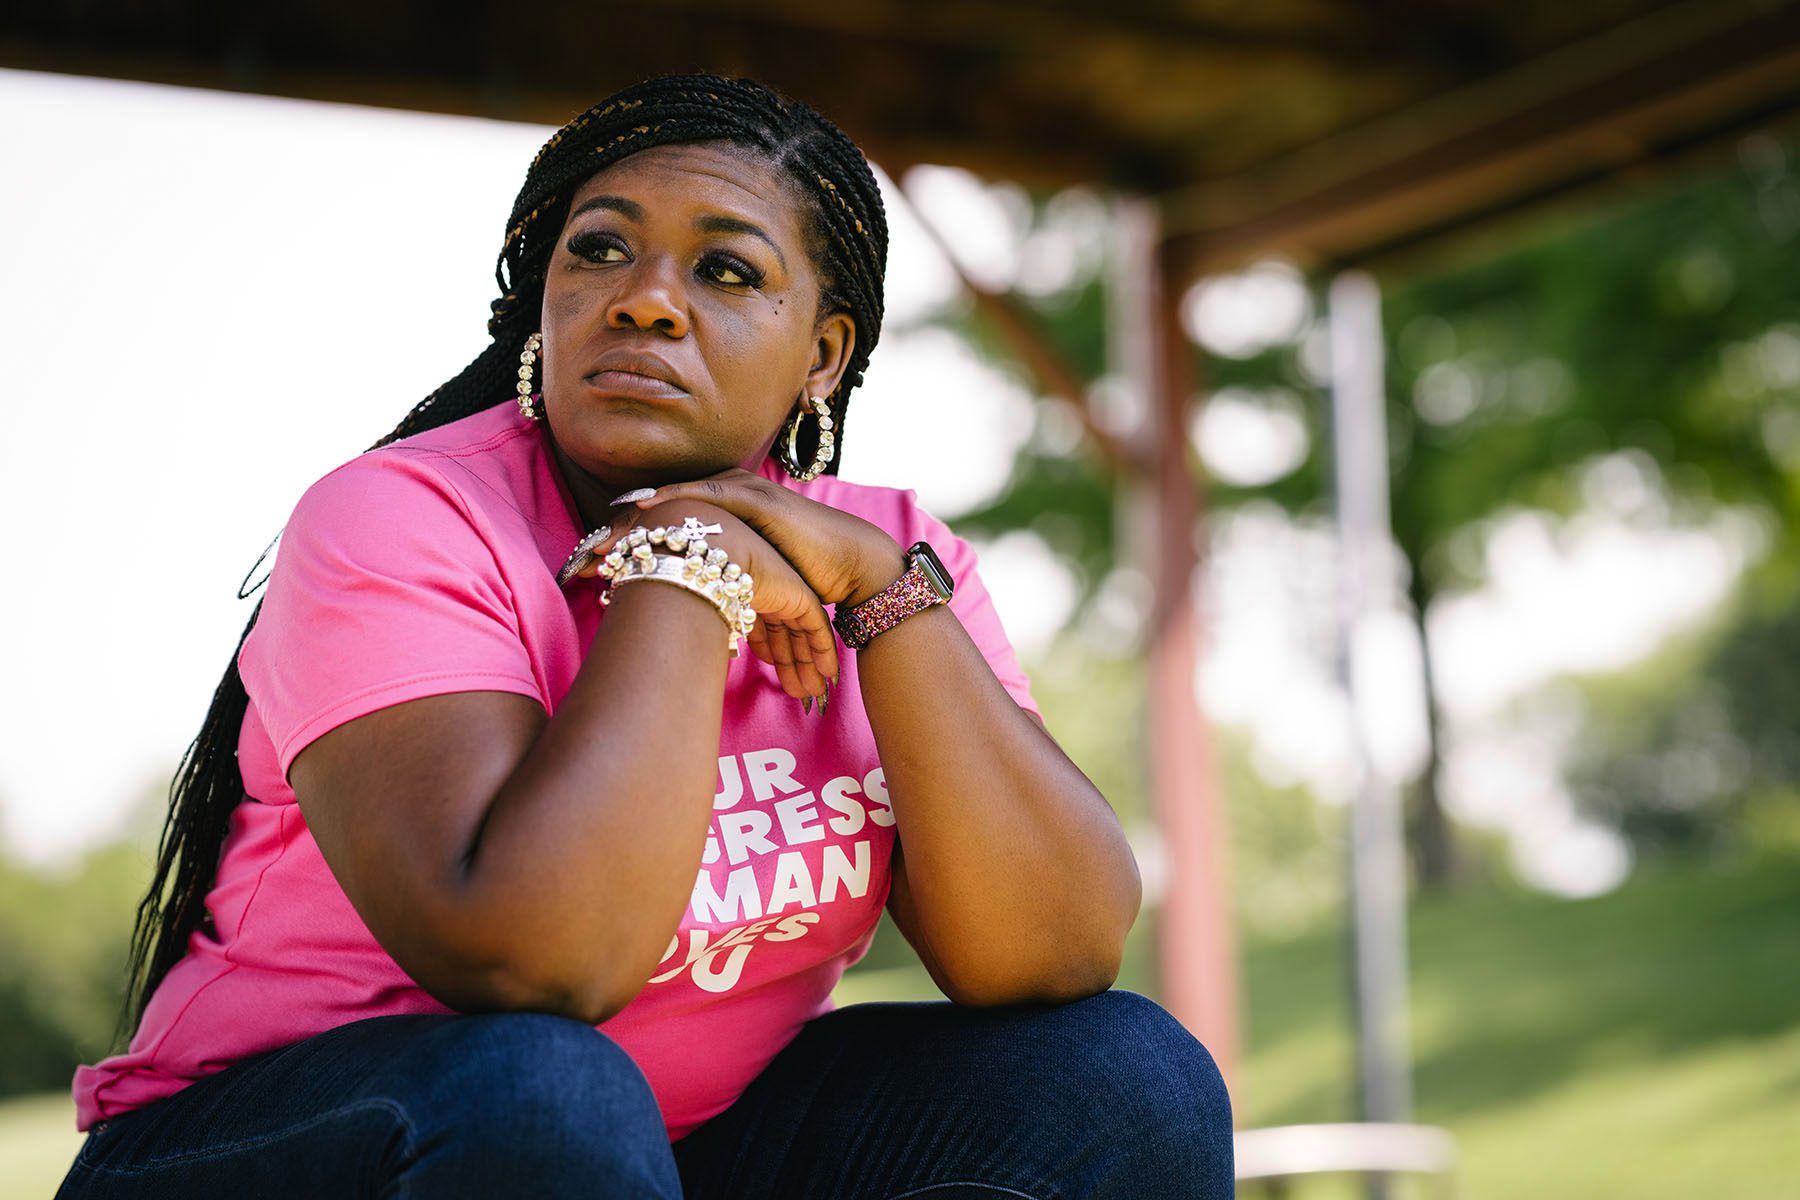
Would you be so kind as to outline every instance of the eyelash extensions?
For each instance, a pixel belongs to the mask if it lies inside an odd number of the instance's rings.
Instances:
[[[765,274],[735,256],[719,251],[712,251],[702,257],[701,265],[713,264],[737,274],[744,282],[731,284],[715,278],[711,281],[726,287],[740,287],[759,288],[764,282]],[[615,235],[585,229],[570,236],[567,247],[572,254],[596,263],[600,262],[598,255],[607,248],[627,249]]]

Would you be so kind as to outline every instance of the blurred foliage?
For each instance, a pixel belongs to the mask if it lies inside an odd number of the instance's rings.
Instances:
[[[1250,766],[1248,741],[1230,729],[1209,730],[1222,786],[1234,801],[1228,808],[1231,840],[1224,865],[1232,880],[1234,905],[1241,927],[1254,933],[1287,933],[1314,926],[1336,909],[1344,890],[1342,813],[1318,806],[1304,789],[1270,785]],[[1059,744],[1107,798],[1125,826],[1141,839],[1153,839],[1154,819],[1148,794],[1144,664],[1141,657],[1116,654],[1073,634],[1064,637],[1029,664],[1034,693]]]
[[[1234,801],[1228,808],[1231,840],[1225,860],[1239,926],[1252,935],[1282,936],[1313,928],[1336,912],[1344,891],[1345,844],[1342,812],[1318,805],[1303,788],[1271,786],[1250,766],[1248,742],[1232,730],[1212,731],[1222,785]],[[1134,842],[1142,869],[1157,840],[1145,772],[1144,664],[1139,656],[1118,655],[1071,631],[1025,663],[1033,694],[1060,746],[1105,796]],[[1119,986],[1146,987],[1155,979],[1154,932],[1156,900],[1146,867],[1146,896]],[[878,971],[917,966],[917,957],[885,915],[873,945],[856,970]]]
[[[1314,928],[1338,910],[1345,887],[1344,813],[1318,804],[1304,788],[1271,785],[1252,767],[1248,739],[1227,727],[1201,733],[1212,738],[1220,784],[1233,801],[1227,808],[1230,842],[1223,864],[1230,878],[1239,927],[1254,935],[1283,935]],[[1148,792],[1144,668],[1142,658],[1106,650],[1074,634],[1067,635],[1029,664],[1034,693],[1059,744],[1107,798],[1126,826],[1138,839],[1153,840],[1155,825]]]
[[[0,856],[0,1095],[69,1088],[76,1064],[97,1061],[112,1049],[106,1044],[124,996],[124,978],[131,921],[150,876],[150,857],[135,839],[108,844],[87,854],[71,870],[50,874]]]
[[[1773,846],[1800,847],[1800,732],[1792,718],[1800,709],[1800,673],[1794,658],[1800,646],[1800,603],[1760,595],[1754,587],[1716,621],[1630,670],[1586,685],[1587,729],[1565,769],[1583,804],[1624,831],[1642,855],[1703,850],[1732,857]]]
[[[1591,730],[1568,769],[1582,800],[1649,850],[1800,845],[1800,737],[1786,720],[1800,705],[1800,512],[1800,171],[1792,148],[1762,136],[1748,140],[1737,167],[1544,225],[1473,262],[1387,283],[1385,302],[1395,531],[1421,585],[1414,600],[1481,582],[1480,533],[1488,519],[1520,506],[1570,514],[1585,502],[1581,473],[1601,455],[1628,454],[1670,493],[1678,515],[1701,515],[1724,504],[1751,505],[1771,514],[1772,552],[1740,597],[1712,626],[1614,679],[1585,681]],[[1706,985],[1718,1018],[1670,1015],[1665,990],[1693,976],[1671,958],[1691,954],[1720,980],[1777,970],[1756,938],[1792,928],[1793,890],[1761,867],[1740,895],[1658,883],[1613,907],[1538,906],[1517,926],[1513,909],[1452,908],[1418,927],[1424,1116],[1479,1111],[1481,1087],[1554,1094],[1558,1055],[1629,1056],[1636,1037],[1661,1057],[1743,1026],[1774,1037],[1781,1026],[1757,998],[1792,994],[1792,974],[1766,989]],[[1265,1120],[1339,1116],[1341,1097],[1317,1092],[1323,1077],[1342,1085],[1337,954],[1320,948],[1343,887],[1343,814],[1262,779],[1237,733],[1211,730],[1231,808],[1230,871],[1239,918],[1252,940],[1254,1106]],[[1064,636],[1028,666],[1051,729],[1140,840],[1152,823],[1144,775],[1143,665],[1129,651],[1083,635],[1097,590],[1115,566],[1118,512],[1113,482],[1048,407],[996,499],[951,522],[967,538],[1030,528],[1074,569],[1081,595]],[[120,1001],[131,918],[150,876],[150,837],[137,821],[130,835],[52,876],[0,856],[0,1093],[66,1092],[76,1063],[98,1061]],[[1241,358],[1210,357],[1200,368],[1208,388],[1279,389],[1300,399],[1310,450],[1291,472],[1254,488],[1230,485],[1193,456],[1213,509],[1269,500],[1297,514],[1325,506],[1327,422],[1314,325],[1292,339]],[[1060,295],[1019,297],[1088,383],[1105,375],[1105,285],[1089,275]],[[1154,980],[1154,907],[1148,905],[1134,932],[1123,987]],[[916,969],[916,958],[887,920],[859,971]],[[964,309],[945,318],[999,364],[1010,358],[992,330]],[[1569,1006],[1569,980],[1591,972],[1594,1006]],[[1676,932],[1667,953],[1640,939]],[[1626,944],[1635,958],[1594,952]]]
[[[1493,519],[1524,508],[1568,516],[1594,501],[1594,463],[1618,455],[1660,496],[1671,522],[1700,521],[1728,504],[1762,511],[1775,538],[1741,628],[1721,632],[1704,661],[1596,735],[1586,764],[1572,768],[1593,810],[1649,844],[1691,842],[1707,824],[1733,819],[1732,780],[1762,797],[1800,792],[1800,743],[1779,724],[1800,689],[1793,639],[1800,629],[1800,305],[1800,144],[1763,132],[1742,139],[1732,165],[1513,227],[1409,274],[1383,274],[1394,536],[1409,566],[1408,597],[1417,616],[1441,595],[1485,582],[1484,534]],[[1077,625],[1115,562],[1115,489],[1092,453],[1056,436],[1037,436],[1016,462],[1009,484],[993,501],[953,522],[967,537],[1036,528],[1074,570],[1082,590]],[[1298,515],[1328,508],[1329,406],[1322,384],[1324,323],[1311,319],[1290,338],[1233,357],[1196,355],[1199,377],[1212,396],[1274,397],[1302,416],[1309,447],[1291,471],[1257,486],[1236,486],[1192,455],[1212,510],[1269,500]],[[1014,295],[1090,386],[1105,376],[1106,293],[1099,275],[1052,296]],[[1000,365],[1010,361],[1006,345],[965,305],[942,318]],[[1416,835],[1432,827],[1437,804],[1429,765],[1414,807]],[[1043,226],[1053,202],[1036,196],[1027,237]],[[1041,434],[1067,422],[1041,404]],[[1609,754],[1623,757],[1611,779],[1600,765]],[[1313,313],[1323,311],[1324,295],[1312,289]]]
[[[1775,563],[1800,562],[1800,542],[1794,541],[1795,453],[1800,441],[1800,180],[1793,149],[1764,134],[1743,141],[1736,166],[1556,221],[1483,261],[1390,288],[1385,305],[1394,534],[1410,565],[1412,599],[1421,612],[1441,593],[1483,582],[1483,525],[1497,514],[1526,507],[1566,516],[1593,502],[1588,468],[1603,455],[1621,455],[1669,508],[1669,521],[1699,521],[1723,505],[1750,506],[1772,516]],[[1726,783],[1733,736],[1714,694],[1719,684],[1749,687],[1738,715],[1750,716],[1765,693],[1800,687],[1773,682],[1782,658],[1754,653],[1664,680],[1654,702],[1620,725],[1585,730],[1569,774],[1587,808],[1645,848],[1673,846],[1730,823],[1735,803],[1720,785],[1703,802],[1695,790]],[[1766,623],[1719,641],[1721,651],[1746,637],[1773,651]],[[1688,781],[1667,792],[1670,768]]]
[[[1502,511],[1525,508],[1567,515],[1583,505],[1580,468],[1609,452],[1640,456],[1680,501],[1704,510],[1725,502],[1767,508],[1785,521],[1800,498],[1793,469],[1800,450],[1800,149],[1757,134],[1733,169],[1659,186],[1618,202],[1541,222],[1476,261],[1384,280],[1384,321],[1393,518],[1396,539],[1435,589],[1481,583],[1479,559],[1451,551],[1454,536]],[[1317,374],[1316,348],[1304,337],[1241,359],[1211,357],[1203,366],[1211,388],[1280,386],[1305,398],[1312,451],[1296,471],[1262,488],[1237,488],[1214,478],[1210,503],[1228,507],[1252,496],[1273,499],[1296,511],[1321,507],[1327,500],[1328,401]]]
[[[1438,587],[1477,582],[1470,560],[1441,552],[1455,532],[1504,508],[1526,507],[1567,514],[1583,503],[1578,467],[1601,454],[1622,452],[1648,462],[1678,502],[1704,510],[1722,503],[1749,503],[1789,518],[1796,498],[1781,421],[1800,422],[1800,323],[1800,265],[1800,224],[1774,224],[1767,195],[1800,196],[1800,172],[1789,150],[1764,138],[1757,164],[1664,187],[1607,210],[1569,219],[1488,262],[1411,281],[1391,291],[1386,304],[1395,533]]]
[[[1086,447],[1072,449],[1054,431],[1074,419],[1047,402],[1038,404],[1039,434],[1028,441],[1014,460],[1007,483],[993,501],[959,515],[952,523],[960,536],[990,540],[1010,531],[1027,528],[1040,535],[1072,570],[1079,588],[1071,625],[1088,611],[1098,588],[1115,564],[1115,482]],[[1013,295],[1084,383],[1095,384],[1106,371],[1107,296],[1099,276],[1085,279],[1065,293],[1043,297]],[[966,304],[946,311],[941,322],[969,341],[985,360],[1003,370],[1015,371],[1011,350],[990,323]],[[1041,222],[1047,201],[1041,199],[1034,209]],[[1023,386],[1033,391],[1035,381],[1019,376]]]

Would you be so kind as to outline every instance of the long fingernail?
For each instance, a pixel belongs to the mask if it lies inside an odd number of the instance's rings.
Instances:
[[[803,714],[810,715],[813,698],[809,695],[802,699]]]
[[[569,556],[558,572],[557,579],[559,586],[563,585],[588,567],[594,561],[593,549],[611,534],[610,526],[603,525],[585,536]]]
[[[825,687],[824,694],[820,701],[819,708],[821,714],[826,710],[830,697],[832,685],[832,681],[828,678],[825,682]]]
[[[650,498],[655,495],[657,488],[639,488],[625,492],[611,501],[611,505],[615,506],[623,504],[632,503]]]

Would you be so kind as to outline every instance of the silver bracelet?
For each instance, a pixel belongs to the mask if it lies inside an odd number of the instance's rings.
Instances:
[[[677,585],[708,600],[726,624],[728,653],[733,658],[737,657],[740,628],[746,634],[755,619],[753,610],[745,611],[745,606],[739,604],[727,605],[720,594],[717,585],[704,583],[691,576],[683,559],[675,555],[657,554],[648,568],[632,564],[615,576],[601,597],[602,605],[610,603],[612,588],[626,582],[641,580],[660,580]]]
[[[693,591],[713,604],[727,625],[729,655],[736,658],[739,635],[747,636],[755,624],[756,612],[752,606],[754,579],[736,563],[730,561],[724,550],[707,545],[704,534],[723,532],[719,525],[706,526],[690,516],[680,527],[634,528],[621,545],[603,557],[598,573],[606,583],[600,598],[602,605],[610,604],[612,587],[632,579],[661,579]],[[676,553],[658,553],[661,546]]]

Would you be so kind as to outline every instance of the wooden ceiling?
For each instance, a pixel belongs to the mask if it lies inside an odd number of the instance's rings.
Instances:
[[[558,124],[617,87],[647,75],[700,68],[756,77],[820,107],[892,173],[918,162],[950,163],[1029,184],[1101,183],[1156,195],[1181,268],[1203,270],[1274,250],[1314,264],[1369,260],[1545,199],[1729,142],[1744,132],[1800,115],[1800,0],[833,0],[661,0],[656,5],[550,0],[529,6],[484,0],[287,0],[279,5],[200,0],[65,0],[0,11],[0,65]]]

